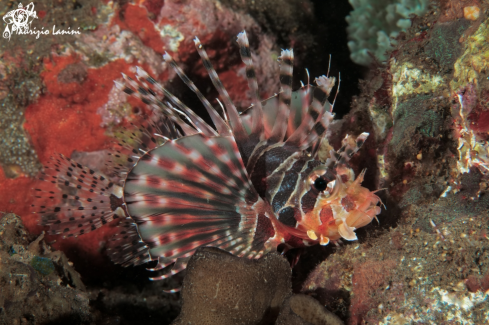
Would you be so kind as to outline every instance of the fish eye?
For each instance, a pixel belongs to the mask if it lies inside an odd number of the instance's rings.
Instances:
[[[314,186],[317,190],[322,192],[323,191],[327,188],[327,182],[324,178],[320,176],[319,178],[318,176],[314,182]]]

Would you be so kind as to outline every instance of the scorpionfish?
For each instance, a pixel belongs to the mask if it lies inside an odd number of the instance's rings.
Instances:
[[[321,155],[322,142],[333,119],[333,105],[327,100],[336,82],[336,77],[322,76],[315,79],[315,85],[303,85],[298,91],[292,92],[293,50],[282,50],[280,58],[280,93],[265,101],[261,101],[247,36],[243,31],[236,37],[252,97],[252,105],[240,114],[220,80],[199,40],[195,37],[196,48],[223,104],[221,109],[216,109],[202,94],[169,54],[165,54],[163,59],[198,97],[210,116],[213,126],[207,123],[142,69],[138,67],[135,79],[123,75],[123,82],[115,81],[115,86],[122,91],[137,98],[152,111],[151,118],[142,125],[121,131],[117,146],[108,156],[108,169],[104,173],[90,169],[62,155],[52,158],[41,176],[42,184],[36,191],[36,198],[51,200],[52,205],[35,206],[50,234],[60,234],[64,237],[79,236],[101,227],[114,219],[118,219],[120,230],[109,243],[109,253],[112,260],[125,266],[157,261],[153,280],[163,279],[184,269],[196,249],[203,246],[214,246],[242,257],[257,258],[281,245],[287,249],[334,242],[342,238],[349,241],[357,239],[354,230],[370,223],[380,212],[379,197],[361,185],[365,171],[356,177],[348,162],[368,138],[368,132],[354,138],[347,135],[340,148]]]

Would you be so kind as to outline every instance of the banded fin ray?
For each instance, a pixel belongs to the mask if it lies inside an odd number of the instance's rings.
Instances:
[[[167,52],[163,57],[165,61],[171,66],[181,79],[197,96],[206,109],[214,124],[220,136],[228,136],[232,134],[231,130],[224,120],[223,120],[218,113],[195,85],[186,75],[171,56]]]
[[[139,99],[153,111],[161,112],[182,129],[185,135],[190,135],[202,132],[206,132],[210,135],[215,135],[215,131],[191,110],[157,82],[146,72],[142,69],[138,67],[136,76],[137,81],[123,74],[124,83],[114,81],[115,86],[120,90],[131,96]],[[163,102],[163,96],[167,97],[175,103],[181,110],[174,107],[168,102]],[[183,121],[180,115],[184,117],[188,121],[189,125]]]
[[[355,153],[362,147],[366,140],[369,135],[370,134],[366,132],[362,132],[354,141],[351,136],[347,135],[345,137],[342,141],[342,146],[336,151],[331,150],[330,155],[326,164],[335,168],[344,168],[348,163]]]
[[[237,109],[225,88],[219,78],[217,73],[213,67],[207,54],[199,39],[196,37],[194,40],[195,46],[201,58],[203,64],[208,73],[212,83],[218,92],[224,104],[231,128],[232,128],[234,138],[239,145],[241,151],[244,155],[242,157],[246,165],[248,156],[254,148],[254,143],[249,143],[249,136],[244,127]]]
[[[308,109],[303,106],[303,111],[307,109],[307,113],[305,116],[300,125],[289,138],[285,141],[285,145],[296,147],[303,149],[313,146],[314,142],[318,140],[324,133],[333,117],[331,113],[333,106],[326,102],[335,83],[335,77],[330,77],[322,76],[316,79],[317,87],[314,88],[312,101]],[[325,121],[322,119],[326,113],[328,117]]]
[[[136,224],[134,222],[131,218],[125,218],[124,220],[120,220],[117,226],[120,231],[113,236],[109,241],[107,245],[109,258],[116,264],[120,264],[124,267],[135,265],[140,265],[149,262],[153,260],[149,253],[149,248],[141,239],[138,232]]]
[[[195,113],[187,106],[160,84],[155,81],[154,78],[150,77],[148,73],[138,66],[136,77],[139,83],[137,87],[137,92],[132,93],[135,95],[139,95],[141,99],[144,103],[154,107],[155,105],[163,109],[163,112],[167,113],[169,112],[168,107],[172,111],[179,113],[184,116],[189,123],[198,131],[210,136],[213,135],[217,135],[214,129],[210,126],[199,116]],[[144,82],[146,80],[151,80],[154,87],[159,93],[167,97],[179,109],[175,109],[169,102],[163,103],[162,101],[155,92],[152,92],[150,87]],[[194,134],[187,131],[186,134]],[[132,82],[133,87],[135,87],[134,82]]]
[[[195,135],[171,141],[147,153],[141,159],[128,176],[124,192],[128,210],[138,225],[139,234],[150,249],[151,257],[159,259],[161,264],[173,260],[184,261],[199,247],[209,245],[219,247],[239,256],[251,256],[258,257],[277,246],[272,243],[275,233],[269,207],[258,195],[251,184],[243,164],[236,144],[231,137],[206,137],[202,135]],[[256,232],[258,221],[269,226],[269,232],[265,234]],[[163,277],[173,274],[179,270],[176,268],[164,273]],[[180,261],[176,266],[184,267]]]
[[[252,103],[253,109],[251,118],[252,120],[252,124],[250,130],[251,131],[249,135],[252,137],[255,144],[262,140],[264,131],[263,116],[263,110],[259,95],[258,85],[256,77],[256,74],[252,58],[247,35],[245,31],[242,32],[237,35],[237,41],[240,47],[240,55],[244,64],[246,68],[246,74],[248,81],[249,88],[251,92]]]
[[[281,91],[279,95],[278,108],[278,112],[269,140],[270,143],[282,142],[287,130],[288,120],[290,113],[290,109],[292,90],[293,66],[294,55],[293,54],[293,50],[282,50],[281,55],[279,58],[280,66],[280,73]]]

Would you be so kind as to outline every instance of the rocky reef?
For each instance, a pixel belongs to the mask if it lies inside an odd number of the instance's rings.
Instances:
[[[291,277],[291,269],[287,260],[276,253],[271,253],[257,260],[251,260],[237,257],[227,252],[214,248],[206,247],[197,250],[189,262],[182,290],[182,308],[180,316],[171,324],[175,325],[192,324],[250,324],[305,325],[343,325],[342,321],[313,298],[300,294],[292,294]]]
[[[25,324],[89,324],[92,319],[89,308],[89,297],[79,275],[73,268],[73,263],[69,262],[64,253],[59,251],[52,251],[43,239],[43,234],[36,239],[27,233],[19,217],[11,213],[0,216],[0,323],[16,325]]]
[[[486,253],[488,217],[488,175],[487,164],[489,124],[486,116],[489,111],[487,92],[488,86],[487,53],[487,4],[476,2],[433,2],[425,15],[413,19],[413,26],[396,38],[397,45],[389,55],[385,65],[371,67],[370,77],[362,85],[362,95],[354,100],[352,110],[337,127],[344,132],[351,132],[349,121],[371,126],[372,136],[368,158],[377,172],[373,180],[378,188],[384,188],[385,212],[379,217],[380,225],[372,225],[365,229],[367,239],[362,243],[338,249],[310,274],[301,289],[307,292],[316,293],[322,303],[339,304],[330,298],[334,291],[347,306],[337,307],[346,312],[349,324],[445,324],[458,323],[481,324],[487,322],[487,279],[489,272]]]

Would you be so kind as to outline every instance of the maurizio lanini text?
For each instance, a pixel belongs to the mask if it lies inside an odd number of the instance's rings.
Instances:
[[[20,35],[36,35],[36,39],[37,39],[41,36],[39,35],[48,35],[51,33],[49,29],[44,29],[44,27],[40,30],[35,29],[37,28],[24,30],[20,29],[15,32]],[[73,30],[69,27],[68,26],[68,30],[56,29],[56,28],[55,24],[52,29],[52,35],[77,35],[81,34],[81,32],[77,30]],[[80,27],[77,28],[80,29]]]

